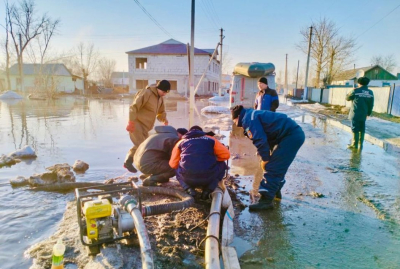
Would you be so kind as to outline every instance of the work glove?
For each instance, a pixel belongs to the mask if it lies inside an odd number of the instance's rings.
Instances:
[[[265,170],[266,164],[269,162],[267,161],[261,161],[260,163],[261,169],[264,171],[262,172],[266,172],[266,168]]]
[[[133,133],[135,129],[134,123],[133,121],[129,121],[127,126],[126,129],[128,132]]]

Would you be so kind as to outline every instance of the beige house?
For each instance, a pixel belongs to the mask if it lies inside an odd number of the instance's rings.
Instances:
[[[10,67],[10,90],[28,93],[48,92],[59,93],[72,93],[76,90],[83,91],[83,80],[81,77],[73,75],[66,67],[64,64],[23,64],[23,85],[21,85],[21,77],[20,79],[18,64],[16,64]]]
[[[189,70],[188,49],[187,45],[173,39],[170,39],[162,43],[147,47],[126,52],[128,54],[129,74],[129,88],[130,92],[135,92],[146,87],[147,85],[156,83],[157,81],[165,79],[171,82],[171,90],[183,96],[188,95],[189,85]],[[213,49],[200,49],[194,48],[194,64],[195,88],[204,72],[204,77],[199,86],[197,93],[199,95],[211,95],[219,92],[220,70],[220,62],[214,57],[209,66],[208,64],[214,51]]]

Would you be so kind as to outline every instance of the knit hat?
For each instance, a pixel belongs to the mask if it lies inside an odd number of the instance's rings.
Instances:
[[[189,131],[193,130],[197,130],[202,131],[204,130],[200,127],[201,126],[196,125],[192,126],[189,130]]]
[[[177,131],[179,134],[184,135],[188,132],[188,130],[184,128],[178,128]]]
[[[369,84],[370,80],[369,78],[365,77],[361,77],[359,78],[358,78],[357,82],[362,85],[365,86]]]
[[[234,119],[238,118],[243,108],[243,106],[241,105],[237,105],[232,108],[231,109],[232,119]]]
[[[262,77],[257,81],[263,83],[267,85],[268,85],[268,80],[264,77]]]
[[[170,90],[170,85],[169,81],[165,80],[162,80],[158,82],[156,86],[156,88],[162,91],[167,92]]]

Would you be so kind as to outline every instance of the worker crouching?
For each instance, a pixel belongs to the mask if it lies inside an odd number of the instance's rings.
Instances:
[[[201,187],[202,189],[201,199],[206,200],[215,189],[224,176],[227,166],[225,162],[230,158],[230,153],[227,147],[226,147],[214,137],[208,135],[198,126],[193,126],[190,129],[175,146],[172,152],[169,164],[172,168],[176,169],[176,177],[180,184],[186,192],[193,196],[196,196],[195,187]]]

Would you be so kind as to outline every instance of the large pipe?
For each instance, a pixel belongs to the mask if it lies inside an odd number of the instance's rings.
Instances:
[[[142,206],[142,215],[145,216],[157,215],[171,212],[184,209],[192,206],[194,202],[193,197],[186,193],[175,189],[156,187],[139,187],[140,191],[144,193],[157,194],[161,194],[176,197],[182,200],[178,202],[173,202],[166,204],[152,205]]]
[[[219,238],[220,222],[221,202],[222,204],[223,191],[218,186],[211,195],[212,197],[212,202],[210,212],[209,220],[207,230],[205,250],[205,265],[206,269],[220,269],[219,252]]]
[[[124,208],[128,212],[129,212],[133,219],[134,225],[137,232],[141,251],[142,269],[153,269],[154,267],[153,258],[153,254],[151,248],[150,242],[145,224],[141,213],[139,209],[135,200],[130,195],[126,195],[120,199],[120,203]]]

